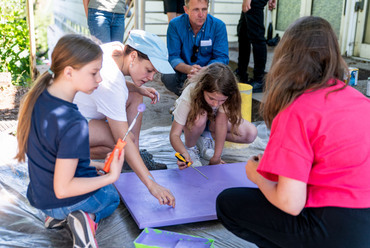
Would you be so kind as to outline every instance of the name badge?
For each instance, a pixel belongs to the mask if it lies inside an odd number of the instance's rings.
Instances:
[[[212,40],[210,39],[208,40],[201,40],[200,42],[200,46],[212,46]]]

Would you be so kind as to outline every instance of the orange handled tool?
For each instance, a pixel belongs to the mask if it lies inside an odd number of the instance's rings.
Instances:
[[[118,149],[119,153],[120,156],[123,149],[127,143],[128,142],[121,140],[123,139],[118,139],[117,144],[115,146],[113,151],[117,149]],[[109,172],[111,163],[113,159],[114,153],[115,152],[112,152],[109,157],[104,166],[103,170],[106,174],[107,173]]]

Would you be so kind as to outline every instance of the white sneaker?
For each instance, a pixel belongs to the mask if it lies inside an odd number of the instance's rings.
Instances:
[[[213,139],[208,137],[200,136],[196,144],[200,152],[200,156],[205,159],[208,160],[209,160],[213,157],[214,153],[214,148],[215,144]]]
[[[202,166],[202,164],[200,160],[199,153],[199,151],[197,147],[195,146],[193,147],[189,147],[191,148],[186,147],[186,149],[190,156],[193,162],[192,166],[197,167]]]

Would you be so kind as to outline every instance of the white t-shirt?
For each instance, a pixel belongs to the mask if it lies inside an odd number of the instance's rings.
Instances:
[[[174,119],[175,121],[181,125],[185,126],[187,119],[189,113],[191,108],[191,92],[194,88],[196,84],[195,83],[191,83],[185,88],[179,98],[176,100],[175,105],[175,110],[173,111]],[[219,108],[213,109],[215,114],[219,111],[225,113],[224,107],[222,104]]]
[[[102,46],[103,54],[103,61],[102,68],[100,72],[103,81],[99,85],[98,89],[89,95],[81,92],[77,93],[74,99],[74,103],[77,104],[79,110],[84,117],[91,119],[103,119],[106,117],[118,121],[127,121],[126,108],[126,104],[129,93],[124,76],[113,59],[111,55],[112,46],[109,43]]]

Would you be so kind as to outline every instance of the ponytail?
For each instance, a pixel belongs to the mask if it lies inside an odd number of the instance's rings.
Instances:
[[[52,75],[47,71],[41,75],[35,82],[31,89],[26,93],[22,99],[21,103],[18,118],[17,135],[18,147],[18,152],[15,158],[20,162],[25,162],[25,156],[27,149],[27,143],[30,130],[32,113],[36,102],[38,98],[45,89],[49,86],[52,79]]]

